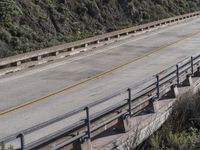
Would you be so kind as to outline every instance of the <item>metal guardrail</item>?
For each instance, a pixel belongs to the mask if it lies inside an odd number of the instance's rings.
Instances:
[[[12,66],[14,64],[17,66],[24,62],[28,62],[34,60],[38,60],[42,58],[42,57],[46,57],[54,55],[55,56],[63,52],[72,51],[78,47],[86,47],[91,44],[98,43],[101,41],[106,41],[114,37],[119,37],[122,35],[126,35],[130,33],[135,33],[135,32],[144,30],[165,24],[170,24],[168,23],[174,22],[185,19],[200,15],[200,12],[195,12],[193,13],[187,14],[179,16],[161,20],[152,22],[137,26],[108,33],[92,37],[77,41],[65,44],[47,48],[45,49],[39,50],[18,55],[0,59],[0,66],[1,68],[8,67]]]
[[[19,138],[21,142],[21,150],[27,149],[31,149],[52,140],[57,138],[65,133],[68,133],[72,131],[78,131],[78,134],[70,138],[63,143],[53,148],[54,149],[58,149],[63,147],[80,139],[90,139],[92,134],[97,130],[102,127],[116,119],[122,117],[131,116],[133,115],[132,110],[138,106],[148,101],[153,101],[159,99],[161,96],[163,91],[172,86],[178,86],[186,79],[186,75],[193,75],[199,68],[200,58],[200,54],[193,56],[184,60],[173,66],[149,78],[142,81],[137,84],[135,84],[127,89],[121,90],[109,96],[87,105],[79,108],[60,116],[27,129],[16,133],[10,136],[0,139],[0,142],[8,143]],[[84,120],[80,120],[69,126],[44,137],[26,145],[24,142],[25,135],[27,135],[44,128],[49,126],[55,123],[68,118],[82,112],[85,112],[85,116]],[[123,99],[118,103],[114,105],[92,115],[90,115],[90,109],[94,107],[110,100],[120,95],[125,94],[123,93],[127,93],[129,99]],[[121,110],[105,121],[93,125],[94,122],[94,121],[102,118],[113,112],[116,112],[116,110]],[[139,91],[132,93],[135,89],[139,89]],[[142,86],[145,85],[145,87]]]

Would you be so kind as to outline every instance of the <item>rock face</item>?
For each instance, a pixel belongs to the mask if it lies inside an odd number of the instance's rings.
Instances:
[[[76,40],[94,35],[103,33],[135,25],[176,15],[187,13],[194,11],[200,10],[200,0],[0,0],[0,57],[4,57],[46,47]]]

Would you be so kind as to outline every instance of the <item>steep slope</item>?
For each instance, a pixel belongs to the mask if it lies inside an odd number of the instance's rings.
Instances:
[[[0,0],[0,57],[4,57],[34,50],[50,46],[72,41],[83,38],[131,26],[141,23],[148,22],[172,16],[200,10],[200,0]]]

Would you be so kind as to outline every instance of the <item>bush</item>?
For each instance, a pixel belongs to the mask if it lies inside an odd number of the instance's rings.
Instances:
[[[117,28],[118,30],[131,27],[133,26],[133,24],[127,21],[122,22],[122,21],[118,23]]]
[[[95,1],[93,0],[92,1],[88,1],[88,3],[86,4],[88,11],[88,12],[91,16],[95,18],[99,18],[100,16],[99,8],[98,7]]]
[[[8,43],[10,42],[12,37],[10,33],[4,29],[2,28],[0,28],[0,40],[4,41]]]
[[[57,45],[64,41],[68,42],[107,32],[114,31],[117,29],[121,29],[135,25],[144,23],[189,12],[200,10],[200,2],[197,0],[128,0],[23,0],[0,0],[0,39],[6,46],[1,43],[0,48],[2,52],[5,46],[9,51],[5,53],[9,55],[11,54],[25,52],[42,48],[49,46],[53,43]]]
[[[148,144],[148,148],[146,149],[155,150],[160,150],[158,149],[166,150],[170,149],[174,150],[178,150],[199,149],[200,145],[200,91],[199,93],[192,96],[188,94],[176,102],[171,115],[167,121],[162,127],[162,128],[150,137],[147,142]]]
[[[3,149],[4,145],[3,143],[2,143],[0,143],[0,150],[14,150],[14,147],[12,146],[7,147],[9,148]]]
[[[16,37],[13,37],[11,40],[11,44],[15,47],[20,47],[21,45],[22,44],[20,39]]]
[[[19,8],[14,0],[1,0],[0,3],[0,22],[2,25],[9,26],[12,24],[13,18],[14,17],[22,15],[22,12],[20,8]]]
[[[197,149],[200,145],[200,134],[199,130],[192,128],[191,127],[190,131],[183,131],[177,132],[167,131],[169,130],[165,128],[167,127],[163,127],[160,131],[154,134],[150,137],[148,141],[149,145],[147,149],[152,150],[161,150],[159,149],[166,150],[170,150],[168,149],[176,150],[180,150]]]
[[[88,8],[84,5],[81,5],[77,6],[76,10],[78,14],[81,14],[79,15],[83,16],[88,12]]]

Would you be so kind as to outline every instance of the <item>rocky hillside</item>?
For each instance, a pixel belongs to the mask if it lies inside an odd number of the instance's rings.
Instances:
[[[195,11],[200,9],[200,0],[0,0],[0,57],[4,57],[30,51],[79,39],[102,33],[111,31],[151,21]]]

